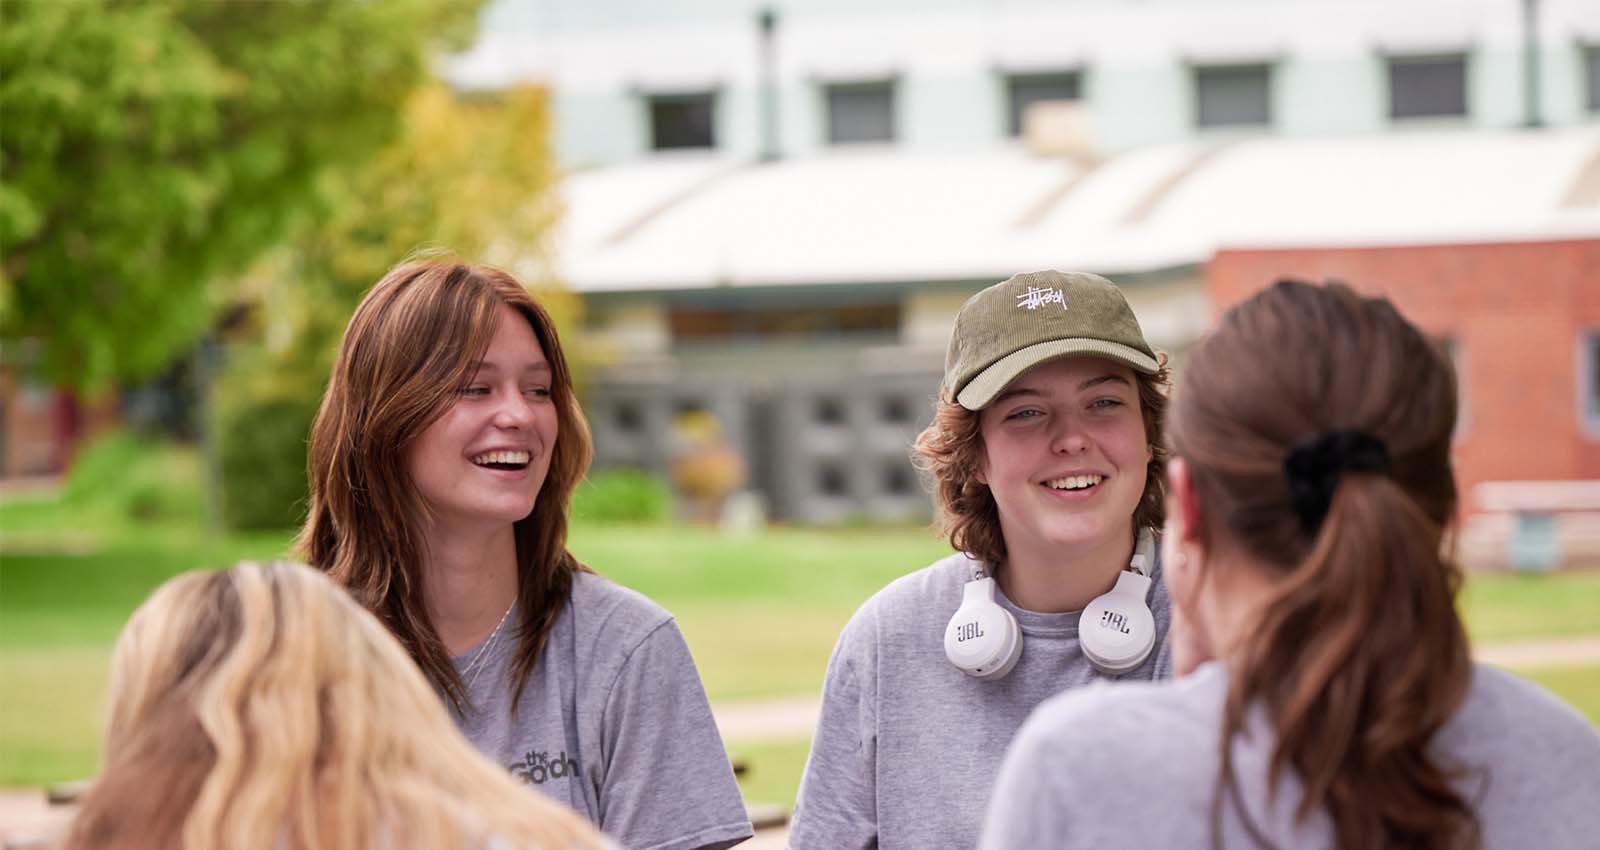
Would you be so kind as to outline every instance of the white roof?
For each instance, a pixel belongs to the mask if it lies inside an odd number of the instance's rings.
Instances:
[[[562,188],[567,212],[558,244],[559,273],[579,292],[593,292],[809,284],[1001,279],[1020,270],[1048,267],[1131,273],[1204,263],[1221,247],[1456,242],[1575,236],[1600,238],[1600,204],[1594,191],[1573,193],[1581,175],[1600,170],[1600,126],[1535,131],[1421,130],[1329,139],[1215,138],[1129,151],[1091,168],[1009,147],[969,153],[932,153],[863,147],[768,163],[742,162],[707,154],[663,156],[568,175]]]

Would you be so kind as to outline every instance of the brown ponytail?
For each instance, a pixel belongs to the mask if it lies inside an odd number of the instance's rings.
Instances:
[[[1222,806],[1240,791],[1230,749],[1253,706],[1263,709],[1276,734],[1266,785],[1275,789],[1287,768],[1304,784],[1296,820],[1326,810],[1340,850],[1461,850],[1479,843],[1475,814],[1452,784],[1458,775],[1428,753],[1429,741],[1460,705],[1472,676],[1466,636],[1453,604],[1461,574],[1440,552],[1457,500],[1448,456],[1455,411],[1454,378],[1445,360],[1386,300],[1363,298],[1342,285],[1319,287],[1286,281],[1235,307],[1192,357],[1170,427],[1177,456],[1185,457],[1205,511],[1208,540],[1222,534],[1280,572],[1273,595],[1230,663],[1232,679],[1223,715],[1219,790],[1212,809],[1212,844],[1220,847]],[[1358,430],[1384,444],[1392,463],[1387,471],[1346,471],[1339,477],[1327,510],[1310,534],[1290,502],[1283,462],[1297,442],[1340,429]],[[1272,846],[1241,805],[1240,817],[1260,845]]]

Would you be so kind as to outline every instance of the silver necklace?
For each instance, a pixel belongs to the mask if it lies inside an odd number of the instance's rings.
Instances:
[[[516,600],[514,598],[497,625],[476,653],[462,673],[462,678],[467,680],[466,687],[470,691],[474,685],[477,677],[481,672],[481,664],[485,659],[489,650],[494,644],[500,631],[510,614]]]

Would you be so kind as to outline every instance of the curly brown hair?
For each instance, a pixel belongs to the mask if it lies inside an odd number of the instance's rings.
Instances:
[[[967,409],[943,396],[935,401],[933,422],[916,437],[912,461],[931,481],[941,531],[955,549],[992,566],[1003,563],[1007,552],[999,519],[998,508],[989,487],[979,481],[985,450],[979,426],[981,413]],[[1165,473],[1169,452],[1164,439],[1164,424],[1170,386],[1170,375],[1164,354],[1155,375],[1134,371],[1146,441],[1152,447],[1144,490],[1133,514],[1135,528],[1160,529],[1165,520]]]

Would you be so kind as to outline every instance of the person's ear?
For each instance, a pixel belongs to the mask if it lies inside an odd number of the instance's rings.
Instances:
[[[1161,542],[1162,550],[1163,578],[1175,604],[1192,604],[1197,597],[1203,548],[1201,541],[1201,518],[1191,475],[1186,463],[1182,458],[1169,458],[1167,466],[1166,517]]]
[[[1166,493],[1167,521],[1166,532],[1174,545],[1198,546],[1203,544],[1203,523],[1202,512],[1191,474],[1184,459],[1175,456],[1167,462],[1167,489]]]

